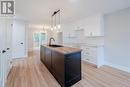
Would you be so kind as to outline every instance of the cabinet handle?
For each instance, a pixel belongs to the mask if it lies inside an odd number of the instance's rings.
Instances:
[[[89,62],[89,59],[85,59],[88,60]]]
[[[7,51],[3,50],[2,53],[5,53]]]
[[[20,44],[23,45],[22,41]]]

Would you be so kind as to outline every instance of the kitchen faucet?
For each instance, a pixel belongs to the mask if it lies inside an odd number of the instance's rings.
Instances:
[[[51,40],[53,40],[55,43],[55,40],[52,36],[49,40],[49,46],[53,45],[51,44]]]

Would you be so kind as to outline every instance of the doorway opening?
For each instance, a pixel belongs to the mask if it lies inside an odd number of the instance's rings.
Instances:
[[[46,33],[42,32],[34,32],[33,35],[33,45],[34,49],[39,49],[41,45],[46,44],[47,41],[47,37]]]

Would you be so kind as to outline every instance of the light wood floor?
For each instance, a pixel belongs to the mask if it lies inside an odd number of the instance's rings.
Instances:
[[[54,78],[49,72],[46,68],[39,60],[39,55],[37,50],[36,52],[32,53],[29,57],[23,60],[15,60],[13,63],[13,67],[9,75],[7,80],[6,87],[60,87],[60,86]],[[107,66],[104,66],[99,69],[96,68],[84,62],[82,62],[82,80],[77,83],[71,87],[130,87],[130,74],[125,72],[114,69]]]

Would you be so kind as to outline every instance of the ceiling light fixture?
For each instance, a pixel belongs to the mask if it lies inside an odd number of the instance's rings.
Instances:
[[[55,30],[59,31],[61,27],[61,23],[60,19],[61,21],[60,16],[60,10],[57,10],[56,12],[55,10],[51,17],[51,29],[52,31]]]

